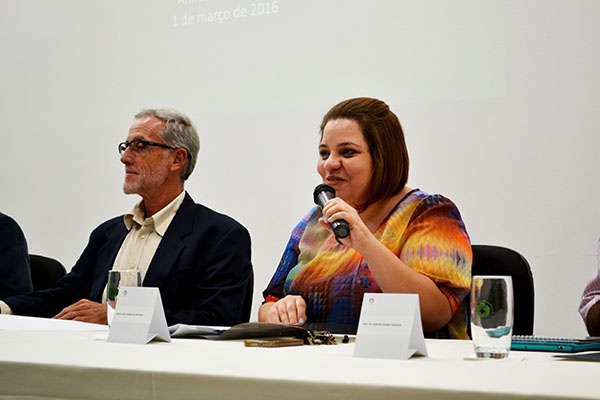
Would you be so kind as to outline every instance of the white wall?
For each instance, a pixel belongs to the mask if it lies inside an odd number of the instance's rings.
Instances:
[[[531,262],[536,286],[536,333],[547,335],[585,335],[577,307],[583,286],[596,267],[595,250],[600,233],[599,134],[600,3],[594,0],[485,1],[407,0],[372,1],[292,0],[180,0],[156,1],[0,0],[0,111],[2,138],[0,145],[0,210],[16,218],[26,233],[31,252],[56,257],[70,268],[85,246],[89,232],[103,220],[128,210],[138,198],[121,194],[123,168],[118,161],[117,144],[124,139],[133,116],[140,108],[170,106],[189,114],[199,128],[202,145],[198,165],[186,187],[194,199],[238,219],[251,231],[256,280],[253,318],[293,226],[312,204],[312,189],[320,180],[315,171],[319,120],[331,105],[353,96],[375,96],[389,103],[404,125],[411,156],[410,186],[447,195],[459,205],[473,243],[500,244],[518,249]]]

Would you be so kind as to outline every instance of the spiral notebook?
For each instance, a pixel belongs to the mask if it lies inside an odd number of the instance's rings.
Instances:
[[[543,337],[527,335],[512,335],[511,350],[524,351],[542,351],[549,352],[572,353],[591,351],[600,351],[600,337],[572,338],[550,337]]]

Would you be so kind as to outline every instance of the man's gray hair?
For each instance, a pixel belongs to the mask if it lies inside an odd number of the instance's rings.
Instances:
[[[153,116],[165,122],[165,128],[162,134],[163,139],[167,145],[186,149],[188,156],[186,164],[181,176],[185,181],[190,176],[196,164],[200,147],[200,141],[195,127],[189,117],[178,111],[168,108],[161,108],[159,109],[146,109],[142,110],[135,115],[135,120],[147,116]]]

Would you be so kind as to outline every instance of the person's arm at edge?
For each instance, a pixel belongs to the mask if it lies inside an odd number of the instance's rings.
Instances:
[[[592,336],[600,336],[600,300],[590,308],[588,314],[586,322],[588,333]]]

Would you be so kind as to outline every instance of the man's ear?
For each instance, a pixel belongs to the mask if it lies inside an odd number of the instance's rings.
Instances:
[[[173,171],[180,171],[184,169],[185,167],[188,155],[187,150],[183,148],[179,148],[173,151],[174,155],[170,170]]]

